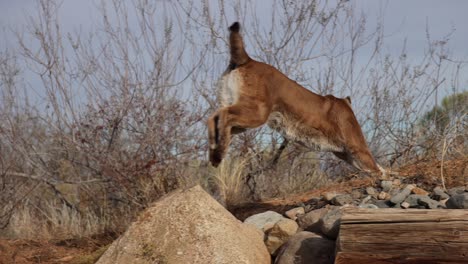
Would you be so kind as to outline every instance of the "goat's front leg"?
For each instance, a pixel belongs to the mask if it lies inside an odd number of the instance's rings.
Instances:
[[[207,123],[208,133],[209,155],[209,159],[213,166],[217,167],[221,161],[222,160],[221,153],[219,150],[219,139],[220,135],[219,126],[219,114],[219,110],[213,114],[208,120]]]
[[[210,160],[213,166],[217,167],[224,157],[226,153],[231,140],[232,132],[239,132],[249,128],[254,128],[260,126],[265,123],[268,117],[269,113],[268,109],[264,106],[256,104],[238,104],[223,108],[222,108],[208,120],[208,125],[210,149]]]

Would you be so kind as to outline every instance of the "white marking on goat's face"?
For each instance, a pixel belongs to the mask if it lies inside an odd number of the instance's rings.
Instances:
[[[233,70],[227,74],[222,77],[220,81],[220,97],[221,105],[224,106],[228,106],[236,103],[239,98],[239,92],[242,84],[242,80],[238,70]]]

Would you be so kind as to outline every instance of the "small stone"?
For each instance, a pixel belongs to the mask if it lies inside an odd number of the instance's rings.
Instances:
[[[418,187],[414,187],[411,191],[412,194],[423,195],[429,195],[429,193],[423,189],[422,189]]]
[[[402,190],[399,188],[395,188],[391,190],[390,190],[389,194],[392,196],[396,195]]]
[[[379,193],[378,198],[380,200],[389,200],[391,198],[390,194],[387,193],[383,191]]]
[[[441,187],[437,187],[433,189],[432,199],[433,197],[433,199],[438,201],[445,200],[451,197],[446,193],[445,192]]]
[[[386,181],[381,181],[381,184],[380,184],[382,188],[383,191],[388,192],[392,189],[393,185],[393,181],[385,180]]]
[[[420,205],[419,203],[419,199],[425,198],[429,198],[429,197],[424,195],[410,194],[405,200],[409,205],[410,208],[416,208]]]
[[[410,204],[408,202],[405,202],[401,203],[400,207],[401,205],[401,209],[402,208],[406,209],[410,207]]]
[[[457,186],[459,187],[455,187],[447,190],[447,193],[451,196],[453,196],[457,194],[463,194],[465,191],[465,186]]]
[[[379,200],[375,202],[375,205],[379,208],[390,208],[391,206],[389,205],[389,201],[381,200]]]
[[[319,209],[313,210],[309,212],[304,215],[298,217],[297,222],[298,223],[300,228],[307,231],[315,232],[319,232],[320,228],[319,220],[331,209],[327,208],[321,208]]]
[[[281,219],[283,220],[278,221],[270,231],[268,234],[269,236],[273,235],[278,237],[283,238],[287,237],[288,238],[296,233],[298,228],[298,224],[293,220],[285,218]]]
[[[65,256],[65,257],[58,259],[55,260],[56,262],[61,263],[70,263],[73,258],[75,258],[75,256]]]
[[[436,201],[431,199],[427,196],[425,196],[423,197],[418,199],[418,204],[422,206],[427,209],[436,209],[442,207],[439,202]]]
[[[354,189],[351,193],[352,198],[355,200],[359,199],[363,196],[362,195],[361,191],[360,191],[356,189]]]
[[[331,201],[332,204],[338,206],[342,206],[348,204],[352,204],[353,200],[351,196],[347,194],[341,194],[343,195],[338,195],[334,197]]]
[[[467,192],[463,192],[465,193],[453,195],[446,203],[446,207],[449,209],[468,209],[468,194]]]
[[[406,187],[398,193],[391,198],[390,201],[393,204],[398,204],[402,202],[410,195],[412,187],[408,188],[409,185]]]
[[[373,198],[369,195],[367,196],[361,201],[360,205],[365,204]]]
[[[449,198],[445,199],[439,201],[442,206],[446,206],[446,204],[449,199]]]
[[[293,220],[285,218],[277,222],[274,226],[267,234],[267,238],[265,243],[270,254],[274,255],[279,247],[280,247],[292,236],[297,232],[298,228],[298,224]]]
[[[373,196],[376,195],[377,192],[376,192],[375,188],[371,187],[367,187],[366,189],[366,193],[369,195]]]
[[[399,186],[401,185],[401,180],[399,179],[394,179],[393,181],[393,185],[398,187]]]
[[[415,187],[417,187],[412,184],[408,184],[405,188],[405,189],[409,189],[411,192],[413,188],[414,190]]]
[[[299,217],[297,216],[303,215],[305,214],[305,210],[304,207],[297,207],[292,209],[291,209],[285,212],[285,215],[289,218],[293,220],[295,220]]]
[[[326,192],[322,194],[323,197],[325,201],[330,202],[334,197],[338,195],[336,192]]]
[[[379,208],[377,205],[371,204],[363,204],[358,206],[360,208],[376,209],[380,209]]]

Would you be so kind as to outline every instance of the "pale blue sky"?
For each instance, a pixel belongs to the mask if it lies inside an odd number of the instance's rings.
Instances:
[[[379,0],[356,0],[351,2],[356,5],[358,11],[363,11],[369,18],[369,24],[383,11],[385,15],[385,30],[387,34],[386,47],[389,51],[400,48],[402,41],[407,38],[408,55],[420,53],[426,42],[426,22],[429,27],[432,39],[438,39],[455,30],[451,36],[450,47],[455,58],[468,59],[468,17],[465,13],[468,9],[468,1],[462,0],[451,0],[447,1],[435,0],[393,0],[389,1]],[[94,0],[65,0],[62,4],[60,15],[62,19],[62,28],[66,31],[71,31],[79,29],[86,31],[99,17],[96,8],[98,1]],[[37,5],[35,0],[0,0],[0,21],[1,47],[5,47],[7,39],[11,38],[10,28],[21,29],[26,23],[28,14],[33,13]],[[269,1],[260,1],[267,6]],[[265,23],[270,22],[267,17]]]
[[[377,18],[383,14],[386,37],[384,43],[384,52],[398,56],[401,52],[402,44],[406,39],[406,48],[408,59],[418,61],[418,58],[422,57],[427,46],[426,26],[429,27],[431,40],[441,39],[451,33],[450,37],[449,46],[451,53],[451,57],[457,60],[468,61],[468,17],[465,12],[468,8],[468,1],[460,0],[441,1],[437,0],[390,0],[350,0],[351,4],[355,5],[357,12],[364,12],[368,18],[367,24],[371,27],[376,24]],[[16,48],[12,30],[23,31],[30,14],[36,15],[37,2],[33,0],[0,0],[0,51],[7,47]],[[62,30],[67,32],[79,30],[82,34],[90,31],[100,18],[98,8],[100,0],[64,0],[59,13]],[[268,12],[271,8],[259,8],[260,22],[268,26],[270,19]],[[468,86],[468,68],[462,71],[461,84],[464,87]],[[269,5],[270,1],[264,0],[256,2],[258,6]],[[227,14],[227,19],[237,20],[233,14]],[[210,5],[216,5],[217,1],[210,0]],[[159,0],[158,4],[164,5],[164,1]]]

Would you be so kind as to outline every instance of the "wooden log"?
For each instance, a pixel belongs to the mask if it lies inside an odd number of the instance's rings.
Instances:
[[[468,210],[427,209],[381,209],[347,208],[341,220],[339,236],[337,242],[337,253],[335,263],[342,264],[367,263],[468,263]]]

